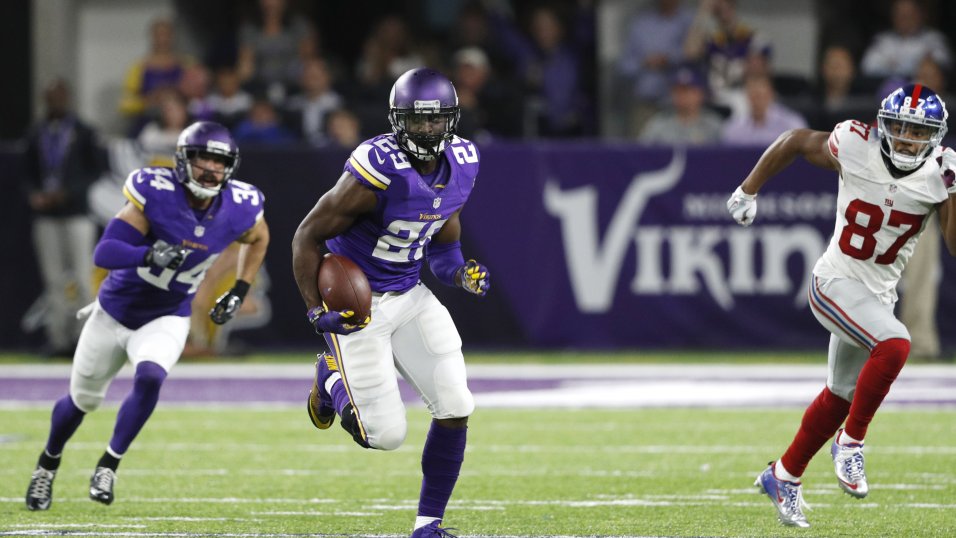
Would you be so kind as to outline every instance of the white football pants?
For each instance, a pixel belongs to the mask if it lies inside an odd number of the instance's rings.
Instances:
[[[474,399],[467,386],[465,364],[461,349],[462,341],[450,314],[425,285],[420,283],[402,295],[389,292],[372,297],[372,321],[366,328],[348,335],[326,334],[329,345],[336,357],[359,424],[371,448],[394,450],[403,443],[408,428],[395,370],[418,392],[434,418],[440,419],[468,417],[474,410]]]
[[[110,383],[128,359],[135,366],[144,361],[155,362],[168,372],[179,359],[184,347],[190,324],[190,317],[168,316],[160,317],[135,330],[123,326],[102,309],[97,301],[82,330],[73,361],[70,385],[70,394],[77,407],[87,413],[96,410],[102,402]]]
[[[858,377],[874,346],[882,341],[895,338],[910,340],[908,329],[894,316],[894,304],[883,304],[862,282],[847,278],[837,278],[825,279],[814,276],[811,280],[809,295],[810,306],[816,318],[831,334],[828,356],[828,376],[827,385],[833,393],[851,402]]]

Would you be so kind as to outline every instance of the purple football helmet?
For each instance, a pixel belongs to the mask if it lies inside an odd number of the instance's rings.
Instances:
[[[449,79],[437,71],[427,68],[416,68],[406,72],[397,79],[391,90],[389,101],[390,110],[388,118],[399,147],[412,157],[424,161],[435,159],[452,139],[460,117],[457,92]]]
[[[216,196],[220,191],[225,181],[229,179],[239,166],[239,151],[228,129],[220,124],[209,121],[200,121],[192,124],[183,130],[178,139],[175,156],[176,168],[180,180],[197,198],[204,199]],[[223,180],[214,187],[206,186],[193,175],[193,166],[188,165],[198,154],[203,154],[224,160],[225,167]]]
[[[882,151],[898,169],[905,171],[913,170],[921,165],[941,142],[947,131],[948,112],[942,99],[931,89],[919,84],[910,84],[894,90],[882,102],[878,115],[879,133]],[[906,144],[911,148],[911,152],[904,152],[897,149],[897,142]]]

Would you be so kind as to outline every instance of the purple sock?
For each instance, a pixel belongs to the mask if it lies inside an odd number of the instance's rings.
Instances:
[[[341,416],[344,408],[350,401],[348,394],[341,379],[336,380],[334,383],[330,394],[333,401],[333,405],[338,415]]]
[[[46,447],[46,452],[53,456],[59,456],[62,452],[66,443],[75,432],[83,420],[85,413],[76,406],[71,397],[68,394],[56,402],[53,409],[51,420],[51,427]]]
[[[152,413],[158,401],[161,386],[167,374],[165,370],[156,363],[145,361],[138,365],[135,372],[133,389],[121,405],[118,413],[113,435],[108,446],[118,455],[125,453]]]
[[[455,429],[443,427],[433,420],[424,446],[421,463],[423,475],[418,512],[418,516],[443,518],[445,509],[457,481],[464,456],[467,428]]]

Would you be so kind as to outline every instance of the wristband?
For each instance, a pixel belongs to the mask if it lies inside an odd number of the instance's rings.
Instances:
[[[449,243],[431,243],[428,245],[427,258],[431,271],[443,284],[454,287],[458,285],[455,279],[457,273],[464,266],[465,262],[461,250],[461,245],[459,241]]]

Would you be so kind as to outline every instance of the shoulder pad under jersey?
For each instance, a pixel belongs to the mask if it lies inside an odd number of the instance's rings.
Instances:
[[[866,168],[873,148],[879,145],[877,130],[866,123],[856,120],[846,120],[836,125],[830,135],[828,141],[829,152],[838,160],[842,169],[848,171],[860,170]]]
[[[154,167],[135,169],[128,176],[124,184],[123,193],[126,198],[141,211],[145,211],[145,207],[152,201],[160,201],[167,198],[179,188],[174,171],[170,168]]]
[[[232,213],[239,222],[239,230],[247,230],[264,217],[264,208],[265,196],[258,188],[251,184],[235,179],[229,179],[218,196],[225,196],[224,203],[235,207]]]
[[[401,176],[401,170],[411,169],[411,164],[395,142],[393,136],[389,134],[375,137],[360,144],[351,154],[345,166],[345,170],[349,172],[362,183],[377,190],[387,190],[393,180]]]
[[[445,155],[453,165],[459,167],[468,176],[474,181],[478,174],[480,158],[480,154],[476,145],[468,139],[455,136],[445,150]]]

